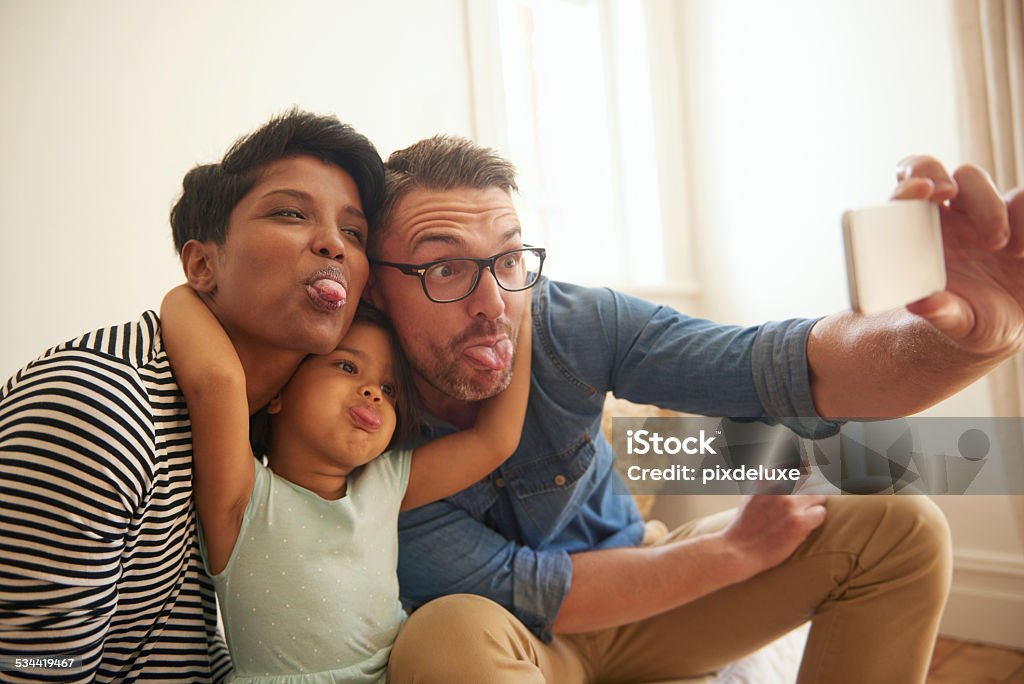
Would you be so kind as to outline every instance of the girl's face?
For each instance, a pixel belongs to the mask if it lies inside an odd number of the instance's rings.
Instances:
[[[368,462],[385,450],[396,428],[396,383],[392,367],[392,347],[387,333],[376,325],[357,320],[334,351],[325,355],[310,356],[301,364],[280,395],[271,402],[267,410],[273,415],[273,452],[288,459],[307,456],[306,467],[324,475],[347,475],[351,470]]]

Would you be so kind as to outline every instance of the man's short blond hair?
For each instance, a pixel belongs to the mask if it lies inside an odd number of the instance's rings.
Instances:
[[[495,150],[480,146],[468,139],[449,135],[435,135],[391,154],[385,165],[386,189],[385,198],[370,233],[369,248],[370,256],[377,256],[376,249],[391,226],[392,215],[395,207],[402,198],[415,189],[448,190],[459,188],[485,189],[499,188],[510,194],[518,190],[515,179],[516,172],[513,164],[499,155]]]

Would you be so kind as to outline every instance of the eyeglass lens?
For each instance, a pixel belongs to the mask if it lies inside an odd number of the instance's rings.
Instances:
[[[458,299],[470,293],[475,287],[480,277],[481,267],[476,261],[465,259],[453,259],[434,265],[424,273],[424,281],[429,297],[439,300]],[[537,280],[541,261],[539,254],[531,249],[505,253],[497,256],[494,261],[493,268],[494,275],[499,285],[506,290],[514,291],[529,288]]]

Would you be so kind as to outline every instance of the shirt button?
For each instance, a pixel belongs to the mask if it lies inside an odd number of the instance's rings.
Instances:
[[[500,488],[502,488],[506,485],[505,480],[503,477],[498,477],[495,481],[495,485]]]
[[[554,484],[559,487],[565,486],[567,479],[563,474],[559,474],[554,477]]]

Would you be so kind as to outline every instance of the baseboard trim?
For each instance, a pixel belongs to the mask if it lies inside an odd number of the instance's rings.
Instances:
[[[1024,558],[1010,554],[968,549],[955,552],[952,587],[940,627],[940,634],[958,639],[985,643],[1024,650]]]

